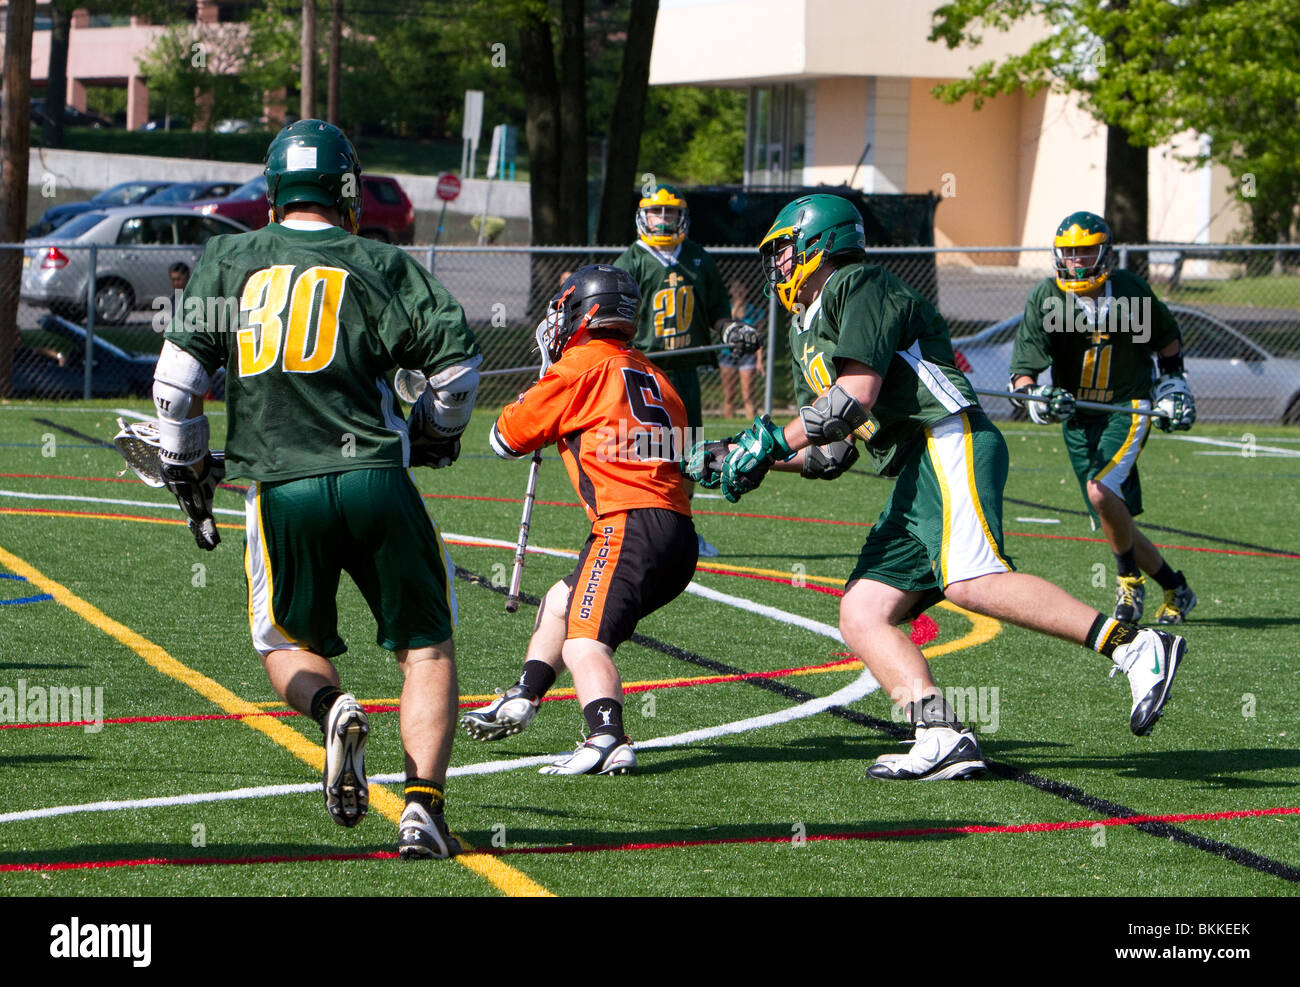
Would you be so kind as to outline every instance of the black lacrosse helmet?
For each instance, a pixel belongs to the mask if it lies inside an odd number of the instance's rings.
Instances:
[[[596,264],[582,267],[567,278],[548,306],[547,317],[538,329],[537,336],[539,348],[553,362],[558,360],[568,345],[584,330],[590,335],[631,341],[636,334],[636,319],[641,297],[639,285],[629,273],[615,266]]]

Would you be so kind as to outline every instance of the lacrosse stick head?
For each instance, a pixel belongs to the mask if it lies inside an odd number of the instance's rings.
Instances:
[[[160,488],[165,486],[159,454],[160,443],[156,422],[149,421],[126,423],[120,416],[117,420],[119,431],[113,440],[114,445],[129,467],[142,482],[151,487]]]
[[[428,379],[422,372],[413,370],[399,369],[394,377],[394,389],[398,397],[408,404],[414,405],[428,387]]]

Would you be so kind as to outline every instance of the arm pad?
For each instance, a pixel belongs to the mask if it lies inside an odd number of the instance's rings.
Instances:
[[[424,427],[430,434],[445,438],[459,436],[467,427],[475,402],[479,378],[477,367],[481,362],[481,356],[477,356],[470,361],[449,367],[428,378],[428,387],[420,397],[416,405],[425,404],[420,417]]]
[[[810,406],[800,407],[800,415],[803,422],[806,436],[813,445],[821,446],[844,440],[859,427],[868,421],[869,415],[859,402],[850,395],[838,384],[834,384]]]
[[[179,423],[188,419],[190,405],[194,397],[201,397],[208,392],[212,379],[196,358],[170,341],[164,341],[155,370],[153,394],[155,406],[159,419]]]

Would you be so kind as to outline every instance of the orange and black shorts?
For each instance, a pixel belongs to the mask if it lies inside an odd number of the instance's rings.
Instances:
[[[639,620],[677,597],[694,578],[699,544],[691,517],[667,509],[641,508],[597,518],[573,572],[563,580],[571,590],[566,617],[566,639],[593,639],[615,649],[632,635]]]

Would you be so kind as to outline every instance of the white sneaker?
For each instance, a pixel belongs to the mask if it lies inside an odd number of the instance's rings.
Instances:
[[[369,728],[368,717],[354,696],[344,693],[334,703],[327,717],[325,729],[325,748],[326,754],[323,782],[324,793],[327,809],[336,823],[346,827],[356,826],[366,814],[368,807],[368,785],[365,772],[364,753]]]
[[[1166,632],[1149,628],[1141,631],[1133,641],[1116,649],[1113,658],[1115,665],[1111,677],[1122,670],[1129,678],[1133,704],[1130,721],[1131,732],[1140,737],[1148,734],[1161,714],[1177,670],[1186,653],[1186,640]]]
[[[907,754],[882,754],[867,770],[868,777],[889,780],[940,780],[968,778],[987,770],[977,739],[970,729],[956,730],[947,726],[927,726],[919,723],[915,728],[915,738]]]
[[[471,738],[482,741],[497,740],[520,732],[529,724],[536,714],[540,704],[540,699],[529,699],[521,694],[521,689],[517,684],[501,694],[498,689],[499,698],[489,705],[470,711],[462,716],[460,723]]]
[[[718,548],[704,539],[703,535],[697,532],[698,557],[703,558],[713,558],[721,556]]]
[[[442,812],[431,813],[415,802],[406,805],[399,824],[399,856],[403,859],[445,859],[462,852],[463,848],[457,840],[451,835]]]
[[[579,745],[573,753],[552,764],[541,768],[538,773],[552,775],[604,774],[625,774],[636,765],[637,760],[629,738],[615,736],[611,734],[595,734]]]

